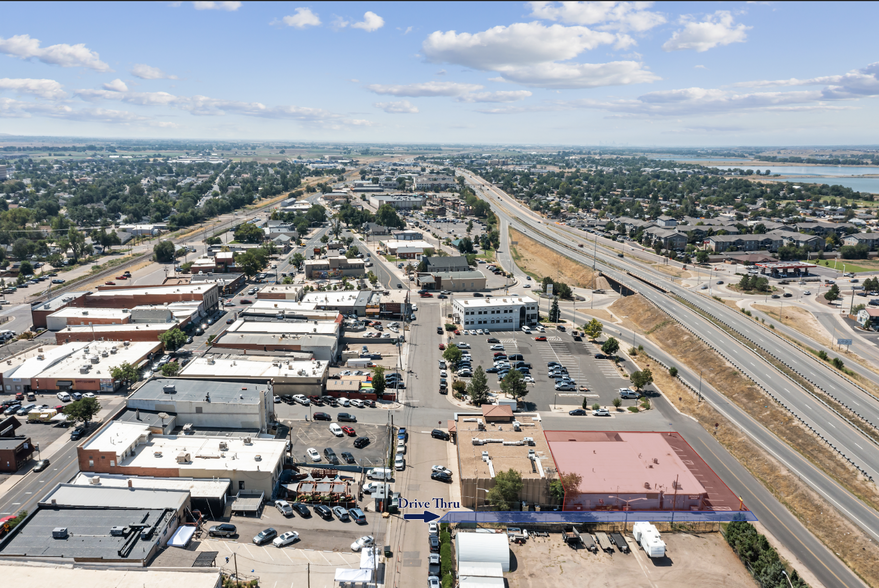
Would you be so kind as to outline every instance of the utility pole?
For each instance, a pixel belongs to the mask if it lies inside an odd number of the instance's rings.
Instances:
[[[234,552],[233,555],[234,566],[235,570],[235,574],[236,588],[239,586],[239,581],[237,563],[237,552]]]
[[[310,588],[310,562],[308,562],[307,565],[307,588]]]

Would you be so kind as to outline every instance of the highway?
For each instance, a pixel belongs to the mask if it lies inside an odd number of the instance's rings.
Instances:
[[[879,515],[842,487],[713,389],[707,393],[704,382],[702,388],[707,400],[739,427],[752,439],[777,458],[851,520],[860,526],[875,540],[879,540]],[[756,498],[763,495],[749,506],[773,534],[795,553],[820,577],[824,577],[827,585],[858,585],[860,581],[769,494],[761,483],[748,474],[739,472],[732,478],[718,471],[729,486],[744,497],[746,491]],[[741,369],[772,390],[785,387],[793,391],[795,387],[769,364],[713,324],[667,295],[633,279],[613,266],[624,267],[625,260],[599,250],[598,259],[603,273],[633,288],[695,329],[739,361]],[[543,234],[551,230],[549,225],[496,188],[463,171],[471,182],[491,191],[489,201],[501,220],[502,228],[512,226],[559,252],[586,265],[592,265],[591,250],[586,247],[572,249]],[[877,466],[876,453],[869,441],[797,387],[795,392],[788,392],[785,398],[802,413],[814,412],[803,417],[813,419],[815,428],[826,432],[844,448],[846,443],[865,449],[857,455],[873,468]],[[513,264],[509,252],[508,233],[504,229],[501,261],[519,277],[525,277]],[[672,359],[650,342],[640,341],[651,355],[679,367],[679,362]],[[694,386],[698,385],[699,375],[680,367],[682,379]],[[650,275],[650,279],[666,288],[671,280]],[[633,273],[643,272],[641,267],[629,264]],[[721,449],[726,461],[736,461]],[[704,308],[707,304],[704,299],[699,299],[699,307]],[[718,465],[703,454],[713,468]],[[564,235],[567,243],[573,235]],[[810,539],[811,545],[806,545],[805,537]]]

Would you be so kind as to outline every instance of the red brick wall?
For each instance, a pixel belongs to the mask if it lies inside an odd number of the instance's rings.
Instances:
[[[110,473],[129,475],[161,477],[180,477],[180,472],[178,468],[153,468],[125,467],[117,465],[111,467],[109,462],[117,460],[115,452],[104,452],[93,450],[86,450],[79,446],[78,453],[79,468],[81,472]],[[94,461],[93,467],[89,467],[89,458]]]

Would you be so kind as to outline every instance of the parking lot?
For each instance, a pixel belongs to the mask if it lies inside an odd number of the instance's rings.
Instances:
[[[524,400],[527,410],[553,410],[566,412],[575,408],[582,408],[583,398],[589,398],[589,404],[597,403],[607,408],[618,395],[618,388],[629,386],[629,380],[625,378],[611,360],[593,358],[601,350],[586,339],[575,341],[569,328],[565,333],[550,327],[543,333],[534,330],[530,335],[520,331],[495,331],[488,335],[462,335],[455,337],[454,341],[470,344],[474,370],[479,364],[485,369],[492,367],[495,351],[491,351],[487,339],[493,337],[499,340],[506,354],[521,354],[524,361],[531,364],[531,375],[536,382],[529,384],[529,392]],[[548,376],[547,362],[555,361],[567,368],[570,378],[576,382],[577,391],[555,391],[555,380]],[[493,391],[501,390],[496,374],[488,373],[488,384]],[[546,336],[547,341],[535,341],[537,336]],[[623,401],[623,406],[633,405],[633,400]],[[466,383],[470,378],[463,378]]]
[[[322,458],[318,464],[327,465],[327,460],[324,456],[324,448],[331,448],[339,458],[340,465],[346,465],[341,452],[350,452],[356,461],[355,465],[367,468],[374,467],[385,467],[386,463],[388,443],[388,427],[383,425],[330,421],[284,422],[290,426],[291,454],[295,462],[314,463],[306,454],[307,448],[315,448]],[[348,426],[354,429],[356,436],[344,435],[338,438],[328,429],[332,422],[336,422],[341,426]],[[371,441],[364,448],[354,448],[354,440],[359,437],[367,437]],[[323,407],[316,407],[314,411],[320,411]],[[336,412],[329,412],[334,418]],[[343,412],[351,409],[338,409]]]

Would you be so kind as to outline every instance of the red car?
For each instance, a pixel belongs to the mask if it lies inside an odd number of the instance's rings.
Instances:
[[[439,343],[439,349],[441,350],[445,350],[445,348],[446,348],[444,343]]]
[[[507,355],[504,353],[506,352],[495,352],[494,355],[494,357],[503,356]]]
[[[457,329],[455,329],[454,332],[455,335],[460,335],[460,331]]]
[[[424,298],[433,297],[433,295],[429,292],[424,292],[420,294],[420,297]]]
[[[127,276],[123,275],[115,277],[118,280],[127,280],[128,278]]]
[[[242,304],[252,304],[252,301],[249,299],[241,299],[240,302]]]
[[[348,426],[344,426],[343,428],[342,426],[342,430],[346,435],[351,436],[356,436],[356,433],[354,429]]]
[[[104,283],[106,284],[104,285],[115,285],[117,284],[113,281],[108,281]]]
[[[535,341],[547,341],[547,337],[545,336],[537,336],[539,337],[535,337]]]

